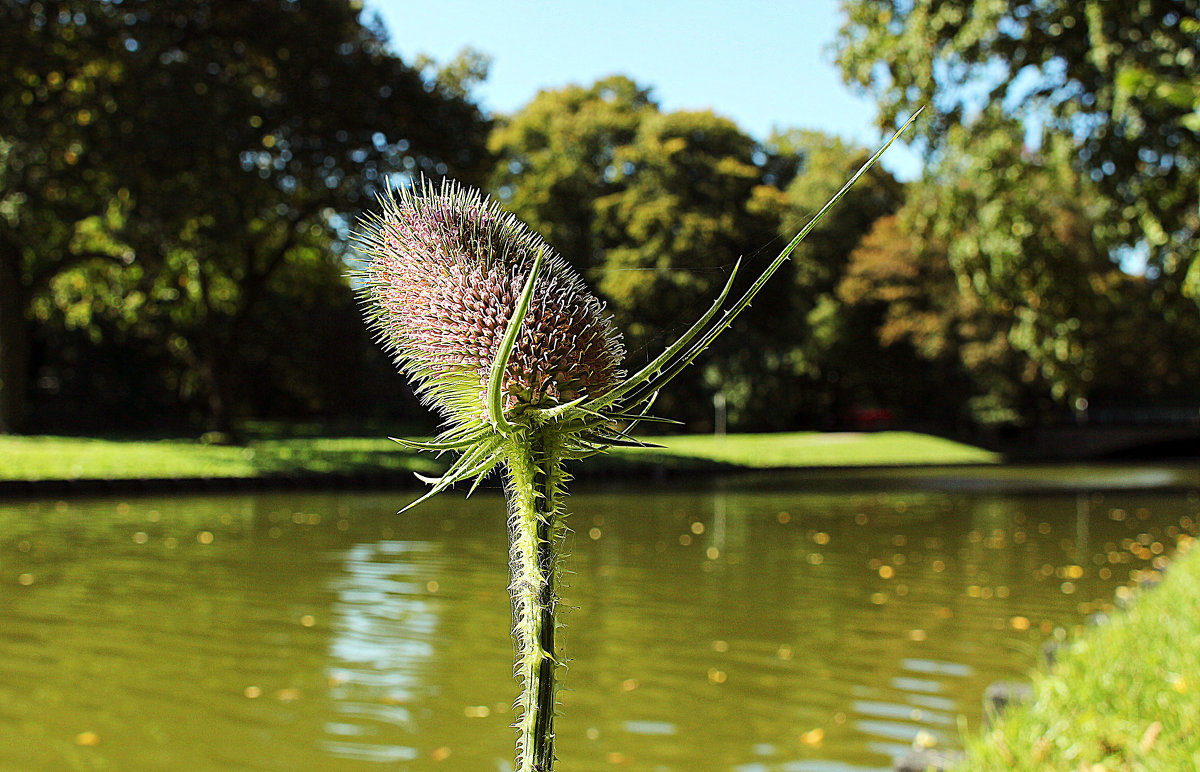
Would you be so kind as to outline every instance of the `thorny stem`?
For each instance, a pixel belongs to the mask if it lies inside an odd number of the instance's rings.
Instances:
[[[517,772],[552,772],[554,760],[554,718],[558,658],[555,650],[556,610],[558,599],[555,589],[560,544],[564,530],[560,502],[564,475],[559,438],[551,426],[529,428],[513,436],[509,443],[507,461],[510,513],[511,563],[512,576],[511,585],[517,653],[517,672],[524,686],[518,704],[521,714],[518,720]]]

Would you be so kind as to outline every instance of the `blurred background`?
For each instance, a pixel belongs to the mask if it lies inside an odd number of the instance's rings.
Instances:
[[[506,5],[296,0],[0,0],[0,433],[195,435],[206,431],[235,441],[257,422],[314,422],[330,433],[377,425],[434,426],[363,326],[352,288],[355,224],[386,185],[447,176],[484,188],[548,239],[596,287],[627,336],[631,368],[649,359],[709,302],[740,255],[750,276],[763,267],[869,155],[878,139],[925,104],[910,139],[858,185],[809,238],[730,334],[662,396],[656,411],[711,432],[718,402],[730,431],[911,428],[987,443],[1021,443],[1049,426],[1200,425],[1200,23],[1197,0],[1080,3],[852,0],[804,3],[708,3]]]

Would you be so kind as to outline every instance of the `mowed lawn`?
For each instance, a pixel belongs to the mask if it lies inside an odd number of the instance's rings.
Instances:
[[[899,431],[872,433],[830,433],[806,432],[761,434],[687,435],[647,438],[663,448],[622,449],[622,454],[632,458],[650,458],[662,462],[681,459],[721,463],[751,469],[810,467],[892,466],[995,463],[1001,460],[999,454],[936,436]]]
[[[0,436],[0,479],[19,480],[241,478],[291,474],[381,474],[407,472],[436,473],[446,464],[431,454],[413,452],[384,437],[289,438],[253,441],[244,446],[214,445],[188,439],[128,440],[49,436]],[[609,459],[597,462],[625,466],[645,464],[668,466],[718,465],[746,469],[762,469],[825,466],[930,465],[997,462],[1000,458],[992,452],[937,437],[907,432],[853,433],[801,433],[678,436],[647,438],[665,448],[614,449]]]
[[[406,472],[436,473],[443,466],[432,456],[418,456],[386,438],[304,438],[256,441],[243,446],[214,445],[186,439],[154,440],[123,440],[46,436],[0,436],[0,479],[25,480],[236,478],[249,478],[285,474],[332,474]]]

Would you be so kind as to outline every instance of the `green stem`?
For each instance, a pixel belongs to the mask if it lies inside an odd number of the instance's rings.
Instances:
[[[554,760],[554,727],[557,660],[555,649],[555,611],[558,600],[555,589],[559,547],[564,529],[561,520],[560,496],[564,479],[559,438],[551,428],[535,427],[519,433],[510,441],[507,458],[512,574],[511,590],[514,610],[514,634],[517,644],[517,670],[523,686],[519,703],[517,772],[551,772]]]

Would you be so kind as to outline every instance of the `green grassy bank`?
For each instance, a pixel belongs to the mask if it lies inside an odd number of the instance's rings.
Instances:
[[[709,435],[686,435],[650,438],[664,448],[625,448],[613,455],[621,459],[656,462],[668,465],[692,462],[723,464],[745,469],[769,469],[826,466],[832,467],[992,463],[1000,461],[999,454],[939,437],[911,432],[889,431],[874,433],[830,433],[808,432],[757,434],[733,434],[720,437]]]
[[[223,446],[191,440],[123,440],[46,436],[0,436],[0,480],[150,479],[212,477],[249,478],[288,474],[382,474],[415,471],[435,474],[442,466],[432,455],[411,453],[385,437],[290,438],[253,440],[244,446]],[[603,468],[633,468],[643,465],[689,468],[767,469],[812,466],[857,466],[984,463],[999,460],[993,453],[933,436],[903,432],[886,432],[867,434],[826,434],[802,433],[714,436],[681,436],[654,438],[666,448],[615,450],[605,458],[589,462]]]
[[[1045,770],[1124,771],[1175,771],[1200,769],[1200,549],[1190,549],[1190,539],[1170,565],[1161,585],[1137,594],[1128,609],[1115,615],[1108,623],[1090,628],[1057,658],[1057,665],[1033,678],[1034,697],[1029,703],[1010,709],[992,729],[967,741],[968,758],[955,769],[961,772],[1041,772]]]

